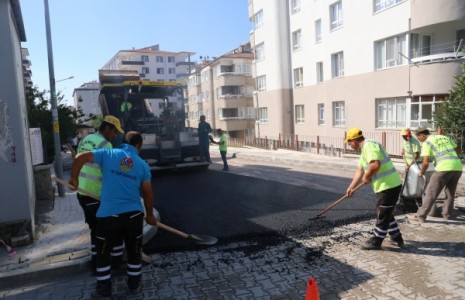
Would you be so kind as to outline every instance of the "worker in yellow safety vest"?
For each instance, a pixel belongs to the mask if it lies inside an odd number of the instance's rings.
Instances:
[[[424,223],[436,200],[443,189],[446,195],[442,209],[442,218],[447,220],[453,218],[454,199],[459,180],[462,175],[463,166],[460,157],[457,155],[462,152],[454,141],[443,135],[430,135],[430,131],[424,127],[420,127],[414,133],[422,144],[420,156],[423,158],[421,169],[418,175],[423,176],[428,168],[431,158],[435,159],[435,170],[431,176],[425,189],[422,201],[422,205],[415,214],[408,216],[408,219],[415,222]]]
[[[99,128],[98,132],[88,135],[80,141],[77,151],[78,155],[80,153],[102,148],[113,148],[110,140],[116,137],[119,133],[123,134],[124,132],[121,127],[120,122],[115,116],[107,115],[103,120]],[[85,217],[85,221],[88,225],[90,230],[91,244],[91,260],[92,272],[96,274],[96,250],[95,245],[97,220],[96,213],[101,203],[92,197],[77,192],[77,197],[80,204],[83,209]],[[83,190],[95,196],[100,197],[102,182],[102,172],[99,164],[85,164],[79,174],[79,189]],[[112,255],[115,261],[121,260],[124,248],[123,241],[113,248]]]
[[[412,136],[411,130],[408,128],[403,128],[401,131],[401,135],[404,141],[402,151],[401,151],[404,161],[406,169],[407,171],[410,167],[410,166],[416,163],[421,163],[421,160],[419,160],[421,147],[420,143],[416,138]]]
[[[376,195],[377,202],[376,209],[376,222],[373,234],[361,247],[364,250],[379,250],[387,234],[390,234],[390,243],[401,247],[405,244],[397,223],[394,217],[393,212],[401,190],[401,177],[397,172],[391,160],[383,146],[375,140],[365,139],[361,130],[357,128],[352,128],[347,133],[345,142],[350,144],[351,148],[360,153],[360,158],[358,163],[358,167],[352,181],[347,190],[347,196],[351,197],[357,185],[361,180],[364,184],[371,184],[372,188]]]

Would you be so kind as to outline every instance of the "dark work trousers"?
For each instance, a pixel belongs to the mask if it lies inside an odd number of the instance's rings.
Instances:
[[[108,217],[101,218],[97,218],[98,224],[96,238],[97,262],[97,283],[100,285],[111,285],[111,255],[112,247],[122,239],[125,244],[127,255],[127,266],[128,284],[133,286],[139,284],[141,277],[141,258],[143,234],[143,225],[144,213],[140,211],[134,211]]]
[[[90,230],[91,246],[91,254],[92,266],[93,272],[95,272],[96,264],[96,235],[97,221],[96,214],[98,209],[100,205],[100,201],[94,199],[94,198],[80,194],[78,192],[77,196],[79,203],[83,209],[85,217],[85,221],[88,225]],[[123,253],[124,247],[123,241],[121,238],[115,245],[111,253],[113,260],[117,262],[122,260]]]
[[[422,206],[418,209],[417,214],[420,217],[425,219],[431,210],[437,198],[444,188],[446,196],[442,210],[442,216],[448,218],[451,214],[453,210],[454,205],[454,201],[457,185],[459,180],[462,175],[462,171],[448,171],[446,172],[435,172],[432,174],[428,184],[425,190],[422,201]]]
[[[223,163],[224,167],[223,165],[223,170],[229,170],[229,167],[227,161],[227,152],[225,151],[220,151],[221,156]]]
[[[400,191],[402,186],[400,185],[397,187],[393,188],[377,193],[376,192],[377,204],[376,208],[377,218],[375,226],[373,233],[373,238],[376,240],[383,240],[388,233],[392,239],[394,239],[401,236],[400,230],[396,221],[393,215],[394,208],[399,198]]]
[[[209,150],[209,145],[210,143],[208,139],[206,140],[199,140],[199,151],[200,161],[202,162],[204,161],[211,162]]]

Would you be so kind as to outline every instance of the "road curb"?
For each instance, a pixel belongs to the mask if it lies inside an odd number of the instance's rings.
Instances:
[[[9,288],[16,285],[24,283],[24,281],[34,280],[44,276],[51,277],[59,277],[68,276],[76,273],[85,271],[90,273],[90,255],[82,257],[53,263],[46,263],[41,265],[29,267],[20,268],[6,272],[0,273],[0,289]]]

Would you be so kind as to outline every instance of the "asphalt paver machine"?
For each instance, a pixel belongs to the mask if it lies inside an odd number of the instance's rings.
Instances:
[[[199,144],[198,137],[196,132],[185,128],[185,118],[183,94],[183,87],[182,83],[171,81],[157,81],[141,80],[140,76],[137,71],[113,70],[99,70],[100,91],[99,103],[103,116],[112,115],[119,119],[125,132],[132,131],[138,131],[143,135],[144,141],[143,147],[140,153],[141,157],[148,162],[152,170],[174,168],[208,168],[208,163],[199,162]]]

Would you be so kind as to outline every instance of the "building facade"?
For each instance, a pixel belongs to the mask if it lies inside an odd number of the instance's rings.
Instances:
[[[28,119],[25,95],[25,83],[30,81],[24,75],[23,61],[21,43],[26,41],[26,37],[20,4],[18,0],[0,1],[0,53],[0,65],[2,69],[0,77],[0,172],[2,196],[0,198],[0,228],[3,234],[2,238],[8,242],[10,238],[20,235],[26,235],[32,238],[35,231],[35,212],[36,200],[34,174],[31,152],[31,143],[29,137]]]
[[[82,84],[79,88],[75,88],[73,92],[74,106],[76,108],[81,109],[83,114],[85,115],[81,121],[84,121],[89,118],[97,115],[101,115],[100,109],[98,103],[99,94],[99,90],[100,86],[98,82],[93,81],[86,83]]]
[[[139,74],[142,80],[163,81],[184,81],[193,63],[190,62],[190,57],[196,53],[192,52],[179,52],[161,51],[159,45],[155,45],[139,49],[125,50],[120,51],[101,68],[103,70],[136,70]]]
[[[186,127],[191,128],[197,128],[200,116],[205,115],[207,120],[214,129],[221,129],[229,134],[230,137],[240,138],[254,134],[254,126],[256,119],[253,101],[254,81],[252,75],[252,67],[253,53],[251,52],[250,43],[246,43],[236,49],[210,61],[205,61],[193,67],[189,76],[188,84],[186,110]]]
[[[276,0],[249,0],[249,16],[255,27],[249,36],[255,55],[253,73],[256,81],[255,106],[259,114],[255,132],[259,130],[262,137],[276,138],[278,134],[297,134],[302,141],[307,136],[319,135],[343,137],[349,128],[358,127],[367,132],[386,131],[399,131],[404,127],[415,128],[419,126],[434,128],[433,112],[447,97],[455,82],[454,76],[462,74],[461,65],[465,59],[461,50],[465,45],[465,1],[455,0],[381,0],[359,1],[337,0],[330,1]]]

